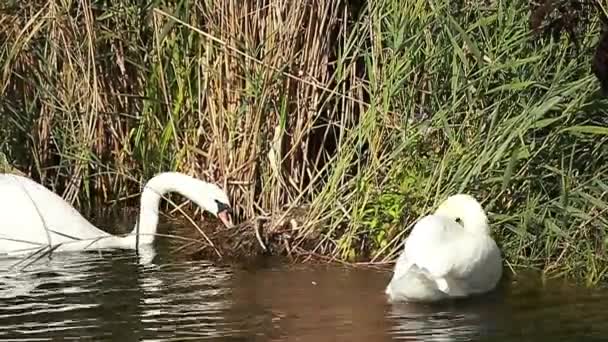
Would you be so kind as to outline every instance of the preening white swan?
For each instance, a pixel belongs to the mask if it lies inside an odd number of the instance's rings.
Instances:
[[[184,196],[219,218],[228,227],[232,226],[229,201],[225,192],[217,186],[178,172],[166,172],[156,175],[147,182],[141,195],[140,214],[134,229],[131,233],[123,237],[111,235],[99,229],[86,220],[79,212],[59,196],[38,183],[28,178],[12,174],[0,174],[0,254],[11,255],[30,252],[47,247],[57,251],[71,251],[94,250],[106,248],[118,248],[131,249],[136,247],[137,225],[139,225],[139,245],[151,244],[154,240],[158,222],[159,206],[162,195],[174,191]]]
[[[404,249],[395,266],[393,276],[385,291],[391,301],[414,301],[425,302],[436,301],[448,298],[461,297],[487,292],[495,288],[502,275],[502,260],[500,252],[495,242],[491,237],[486,214],[481,206],[472,196],[459,194],[450,197],[442,203],[433,215],[426,216],[417,222],[404,244]]]

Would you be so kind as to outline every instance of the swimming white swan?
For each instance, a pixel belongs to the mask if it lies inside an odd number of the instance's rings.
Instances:
[[[425,302],[436,301],[448,298],[461,297],[487,292],[495,288],[502,275],[502,260],[500,252],[495,242],[491,237],[486,214],[481,206],[472,196],[459,194],[450,197],[442,203],[433,215],[426,216],[417,222],[404,244],[404,249],[395,266],[393,276],[385,291],[391,301],[412,301]]]
[[[123,237],[111,235],[99,229],[86,220],[79,212],[59,196],[38,183],[28,178],[12,174],[0,174],[0,254],[12,255],[30,252],[47,247],[56,251],[76,251],[112,248],[132,249],[136,247],[137,231],[139,224],[139,245],[150,245],[154,240],[158,222],[160,200],[164,194],[174,191],[188,198],[204,209],[216,216],[228,227],[232,227],[231,212],[228,198],[225,192],[217,186],[178,172],[167,172],[156,175],[147,182],[141,195],[140,212],[138,220],[132,232]]]

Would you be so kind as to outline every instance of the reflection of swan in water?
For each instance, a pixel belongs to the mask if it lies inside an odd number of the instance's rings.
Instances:
[[[83,339],[93,336],[101,336],[109,330],[120,340],[136,340],[132,329],[124,329],[124,326],[136,327],[138,322],[138,305],[140,298],[137,283],[139,264],[133,252],[110,250],[102,253],[55,253],[52,259],[44,258],[20,269],[15,266],[15,261],[5,257],[0,260],[0,282],[3,286],[0,292],[0,338],[18,337],[22,339],[61,339],[78,336]],[[123,329],[114,329],[119,324]]]
[[[90,270],[95,267],[91,259],[82,255],[73,255],[61,254],[52,259],[42,259],[30,264],[27,268],[23,269],[17,267],[22,260],[15,258],[0,258],[0,299],[7,300],[15,300],[20,297],[30,296],[36,293],[48,291],[60,292],[64,294],[86,292],[87,290],[80,285],[87,280],[90,274]],[[48,308],[48,303],[28,304],[33,311],[37,306]],[[68,310],[73,309],[68,306],[63,306],[60,310]]]
[[[52,259],[47,257],[36,259],[36,255],[26,257],[0,258],[0,299],[12,298],[29,295],[34,290],[53,284],[65,284],[65,288],[59,289],[61,293],[80,292],[86,291],[76,285],[79,281],[83,281],[89,277],[98,262],[103,262],[101,255],[95,252],[74,254],[70,253],[54,254]],[[150,265],[157,252],[152,245],[145,245],[139,247],[137,260],[142,265]]]
[[[230,268],[219,268],[203,262],[186,262],[172,263],[164,253],[160,242],[159,255],[155,262],[143,264],[133,251],[108,250],[101,253],[55,253],[52,259],[42,259],[22,270],[13,270],[15,260],[0,258],[0,340],[10,338],[33,339],[63,339],[67,337],[86,339],[93,337],[107,337],[108,332],[112,332],[112,339],[121,341],[171,339],[176,339],[176,326],[180,326],[179,341],[189,337],[217,337],[238,334],[237,323],[226,319],[225,314],[234,303],[228,295],[231,290],[228,284],[232,274]]]
[[[412,341],[469,341],[484,336],[492,335],[494,331],[499,330],[502,316],[509,315],[507,307],[504,302],[504,291],[498,291],[476,298],[430,305],[419,303],[394,303],[388,307],[387,317],[392,323],[393,327],[390,332],[394,339]]]
[[[22,260],[15,258],[0,258],[0,298],[14,298],[20,296],[25,296],[36,289],[56,283],[73,284],[62,289],[64,293],[83,290],[77,286],[78,281],[86,278],[87,271],[94,267],[85,263],[77,263],[80,258],[76,258],[62,255],[52,259],[41,259],[29,265],[24,270],[18,267]],[[67,264],[71,264],[69,268],[64,267]]]

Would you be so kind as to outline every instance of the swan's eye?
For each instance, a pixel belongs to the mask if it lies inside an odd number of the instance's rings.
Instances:
[[[462,219],[458,217],[454,220],[458,223],[458,224],[463,225]]]

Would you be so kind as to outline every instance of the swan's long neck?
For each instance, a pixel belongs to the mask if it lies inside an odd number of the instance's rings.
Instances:
[[[139,231],[139,244],[149,244],[153,242],[156,235],[159,218],[159,207],[162,196],[170,192],[176,192],[188,198],[192,198],[191,192],[192,186],[190,186],[195,180],[191,177],[183,174],[171,172],[167,172],[156,175],[147,182],[142,192],[139,217],[131,234],[123,239],[128,239],[126,243],[134,245],[136,240],[136,235]]]

